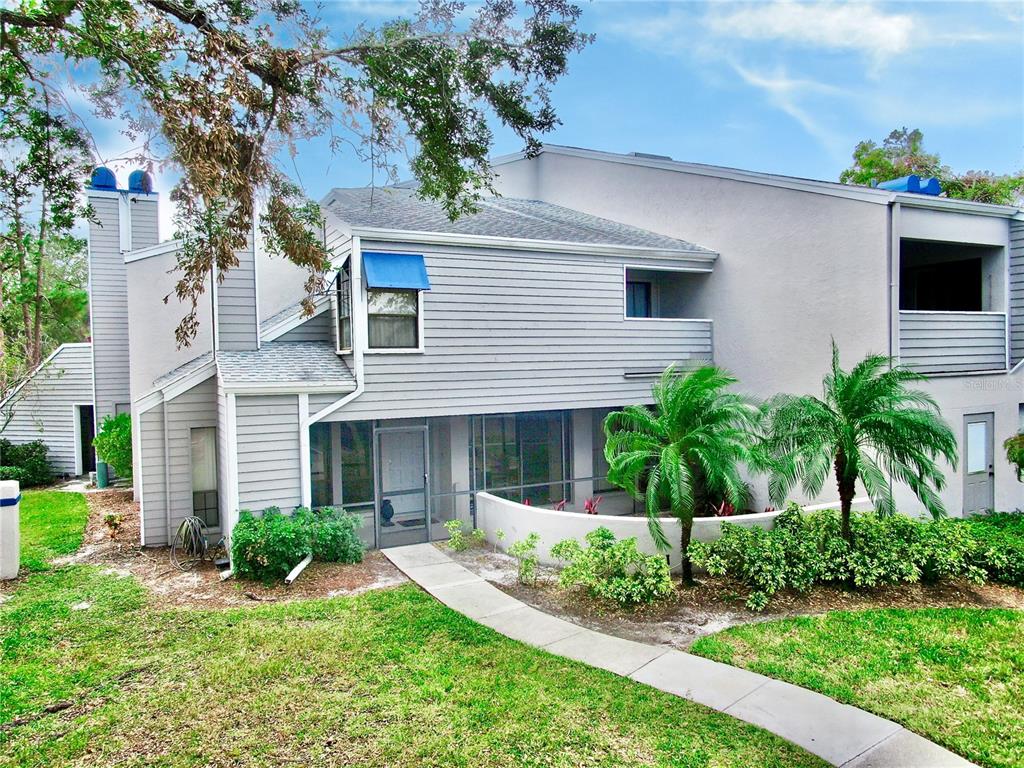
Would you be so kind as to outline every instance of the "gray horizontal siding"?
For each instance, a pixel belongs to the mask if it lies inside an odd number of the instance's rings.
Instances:
[[[217,427],[218,423],[216,378],[212,377],[166,403],[167,418],[170,506],[170,527],[167,535],[173,535],[181,520],[192,515],[191,438],[191,429],[201,427]]]
[[[239,508],[257,511],[274,505],[288,512],[301,502],[300,487],[298,397],[294,395],[240,396],[236,397],[237,472],[239,500]]]
[[[182,394],[143,414],[141,441],[146,532],[145,537],[147,545],[167,544],[182,519],[192,515],[191,458],[191,429],[198,427],[217,427],[218,421],[216,379],[212,377]],[[163,434],[166,422],[166,442]]]
[[[1010,345],[1011,366],[1024,359],[1024,221],[1010,221],[1009,279]]]
[[[167,545],[167,503],[165,465],[165,450],[163,420],[163,403],[149,410],[137,415],[135,427],[139,432],[141,502],[143,515],[143,541],[148,546]]]
[[[138,250],[155,245],[160,242],[159,233],[158,196],[154,194],[144,195],[135,194],[129,196],[131,209],[131,250]]]
[[[107,416],[114,413],[118,404],[126,405],[131,401],[129,365],[129,333],[126,267],[121,249],[119,223],[121,207],[117,198],[104,196],[89,198],[95,214],[89,228],[90,304],[97,425]],[[158,199],[156,195],[135,195],[126,193],[130,212],[130,250],[137,250],[157,244],[159,240],[158,219]]]
[[[1001,314],[969,313],[924,313],[900,312],[900,359],[902,363],[922,373],[947,373],[998,370],[1006,369],[1006,318]]]
[[[120,207],[118,199],[110,197],[95,197],[90,200],[95,215],[89,226],[90,303],[93,365],[95,372],[95,400],[97,424],[102,423],[103,417],[115,413],[115,405],[130,402],[129,375],[129,331],[127,311],[127,282],[125,265],[120,247],[119,220]],[[145,230],[144,223],[139,223],[140,232]]]
[[[333,313],[329,310],[307,320],[297,327],[278,337],[275,341],[284,342],[299,342],[314,341],[334,343],[332,328]]]
[[[92,358],[89,344],[62,345],[50,361],[39,368],[26,385],[0,409],[0,424],[11,414],[10,421],[0,436],[19,444],[43,439],[49,449],[48,455],[55,472],[63,474],[74,474],[76,467],[76,405],[92,405]]]
[[[224,280],[216,286],[217,307],[217,341],[219,349],[230,350],[245,350],[256,349],[259,333],[256,305],[256,282],[255,251],[250,237],[250,244],[248,248],[235,252],[240,263],[223,274]]]
[[[650,378],[625,378],[626,372],[659,371],[669,364],[712,358],[712,323],[701,321],[624,319],[623,263],[621,259],[536,254],[451,251],[424,254],[432,289],[424,294],[424,354],[367,354],[364,359],[366,392],[333,415],[331,419],[400,418],[422,415],[444,415],[605,406],[650,399]],[[678,266],[677,262],[652,260],[652,266]]]

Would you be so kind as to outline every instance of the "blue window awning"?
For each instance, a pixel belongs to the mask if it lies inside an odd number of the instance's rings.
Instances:
[[[426,290],[431,290],[423,255],[419,254],[404,254],[373,252],[362,252],[364,272],[367,287],[372,288]]]

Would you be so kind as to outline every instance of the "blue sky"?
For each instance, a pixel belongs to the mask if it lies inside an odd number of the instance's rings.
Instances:
[[[1024,13],[1020,2],[693,2],[597,2],[583,3],[583,27],[597,34],[597,42],[572,60],[570,72],[554,89],[554,102],[563,124],[545,139],[551,142],[614,151],[642,151],[669,155],[677,159],[832,180],[848,165],[853,145],[862,138],[882,139],[892,128],[905,125],[923,129],[927,147],[955,170],[982,169],[1003,173],[1024,168]],[[308,145],[284,165],[316,199],[333,186],[359,186],[371,183],[371,170],[347,155],[331,158],[322,145]],[[348,30],[361,21],[373,25],[414,8],[410,3],[378,0],[329,3],[324,14],[337,30]],[[518,139],[499,128],[494,152],[501,154],[519,149]],[[123,141],[113,132],[100,133],[101,150],[117,155]],[[162,192],[174,182],[172,173],[156,181]],[[163,237],[170,234],[169,214],[164,216]]]

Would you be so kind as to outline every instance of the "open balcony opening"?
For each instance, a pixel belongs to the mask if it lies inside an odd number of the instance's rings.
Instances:
[[[625,273],[625,318],[669,318],[682,319],[699,317],[695,308],[698,292],[707,278],[707,274],[681,271],[638,268],[626,268]]]
[[[903,239],[900,246],[900,309],[907,311],[970,312],[1002,311],[1004,286],[1002,261],[1003,249],[998,247]]]

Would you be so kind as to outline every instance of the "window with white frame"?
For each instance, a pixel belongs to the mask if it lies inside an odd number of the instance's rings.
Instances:
[[[368,347],[372,349],[418,349],[420,344],[419,334],[420,292],[416,290],[402,289],[367,289]]]
[[[208,528],[216,528],[220,526],[218,496],[216,448],[216,427],[200,427],[190,429],[191,447],[191,482],[193,502],[193,515],[201,519]]]
[[[337,347],[338,351],[352,350],[352,292],[351,265],[350,260],[346,262],[339,271],[336,283],[336,298],[338,323],[337,332]]]

